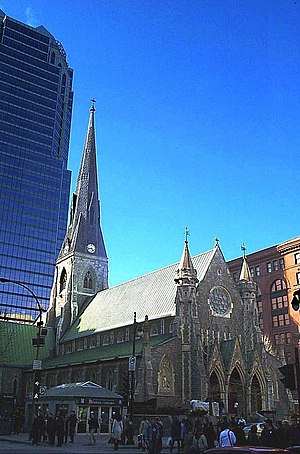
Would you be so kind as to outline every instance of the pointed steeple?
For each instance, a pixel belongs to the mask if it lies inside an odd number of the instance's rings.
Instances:
[[[181,259],[179,264],[179,268],[176,271],[176,275],[175,282],[180,285],[183,284],[195,284],[199,282],[197,278],[197,272],[193,265],[189,250],[188,243],[187,239],[186,238],[185,242]]]
[[[108,261],[100,223],[100,204],[98,194],[98,182],[97,175],[95,129],[94,118],[95,114],[94,99],[91,104],[90,115],[85,143],[75,192],[72,199],[70,221],[56,264],[55,276],[51,296],[51,302],[48,316],[49,324],[55,328],[57,343],[74,321],[82,308],[93,294],[108,288]]]
[[[95,108],[94,104],[95,100],[93,98],[90,110],[90,115],[85,143],[79,172],[77,180],[75,193],[73,194],[69,225],[67,234],[61,251],[60,256],[65,254],[67,250],[70,252],[90,253],[107,261],[107,256],[100,224],[100,204],[98,194],[98,185],[96,155],[95,124]]]
[[[244,257],[240,275],[239,280],[241,281],[245,281],[252,282],[252,278],[250,270],[246,257]]]
[[[241,247],[241,249],[243,252],[243,262],[242,266],[239,280],[242,281],[252,282],[252,278],[249,266],[247,261],[246,254],[246,248],[244,244],[244,242]]]

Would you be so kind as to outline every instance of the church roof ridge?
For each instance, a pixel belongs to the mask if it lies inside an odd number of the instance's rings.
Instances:
[[[178,267],[178,266],[180,262],[177,261],[177,262],[167,265],[145,273],[139,276],[137,276],[133,278],[115,285],[105,290],[110,290],[117,287],[139,279],[165,269],[176,266]],[[191,259],[194,260],[194,259],[207,254],[210,253],[215,252],[216,248],[214,247],[202,253],[196,254],[195,256],[191,256]]]
[[[63,337],[63,341],[71,340],[86,333],[86,335],[98,332],[103,332],[109,330],[131,325],[133,321],[133,312],[137,313],[138,322],[143,321],[146,315],[153,320],[171,316],[175,316],[175,307],[176,285],[174,279],[178,263],[173,264],[128,281],[98,292]],[[207,270],[216,252],[216,248],[214,248],[193,257],[194,268],[198,271],[199,281],[204,278]],[[138,306],[133,306],[134,302],[138,302]]]

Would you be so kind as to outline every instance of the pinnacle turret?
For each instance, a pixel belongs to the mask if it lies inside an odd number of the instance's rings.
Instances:
[[[199,282],[197,278],[197,272],[193,265],[189,250],[188,243],[187,239],[186,238],[183,251],[181,259],[179,265],[178,269],[176,271],[176,275],[175,282],[180,285],[183,284],[196,284]]]

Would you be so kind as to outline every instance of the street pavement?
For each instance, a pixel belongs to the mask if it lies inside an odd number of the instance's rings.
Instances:
[[[47,443],[42,442],[40,445],[32,445],[31,441],[29,440],[28,433],[23,433],[16,435],[0,435],[0,454],[12,454],[16,453],[29,454],[36,453],[51,454],[55,453],[62,454],[111,454],[116,453],[111,444],[108,445],[109,435],[97,434],[96,444],[89,444],[88,434],[82,435],[76,435],[73,443],[68,442],[68,443],[60,447],[56,446],[51,446]],[[120,445],[118,450],[119,454],[138,454],[143,452],[138,449],[136,436],[135,438],[135,445],[130,446],[128,445]],[[163,451],[167,452],[166,442],[168,438],[163,438]]]

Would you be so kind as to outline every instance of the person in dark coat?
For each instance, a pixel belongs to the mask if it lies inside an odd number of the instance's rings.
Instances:
[[[236,437],[236,446],[245,446],[246,444],[246,439],[244,430],[243,430],[245,425],[243,424],[245,423],[241,422],[234,428],[236,429],[233,430]]]
[[[207,440],[208,445],[208,449],[213,448],[215,447],[215,443],[217,440],[217,435],[213,427],[213,423],[211,421],[207,421],[203,429],[203,433],[205,436]]]
[[[69,438],[70,436],[70,442],[74,442],[75,428],[76,430],[77,421],[77,417],[74,410],[72,410],[70,415],[69,415],[67,424],[68,428]]]
[[[277,429],[273,424],[272,420],[268,418],[265,423],[265,426],[261,434],[261,440],[260,438],[261,444],[262,446],[271,447],[277,447],[281,444],[280,443],[278,435],[278,431]]]
[[[30,434],[32,439],[32,445],[36,445],[40,442],[42,431],[42,421],[40,412],[38,412],[34,417],[33,422],[31,428]]]
[[[59,410],[58,410],[55,420],[56,431],[57,441],[57,446],[62,446],[63,444],[64,439],[65,427],[64,422],[65,424],[64,417]]]
[[[291,419],[291,424],[289,430],[289,436],[288,438],[289,446],[299,446],[300,444],[300,426],[298,423],[297,416],[292,416]]]
[[[248,435],[247,445],[252,446],[259,446],[260,444],[260,440],[257,433],[257,427],[254,423],[251,427],[249,432]]]
[[[180,453],[181,443],[180,444],[181,436],[181,424],[177,416],[175,416],[171,424],[171,432],[172,444],[170,450],[171,454],[172,452],[176,441],[177,445],[177,452]]]
[[[46,428],[47,433],[48,437],[49,444],[53,446],[55,442],[56,426],[56,422],[54,417],[52,413],[48,413]]]

